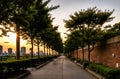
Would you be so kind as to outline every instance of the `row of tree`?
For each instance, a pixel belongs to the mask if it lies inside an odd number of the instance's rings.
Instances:
[[[68,28],[71,33],[69,35],[68,33],[67,40],[65,42],[65,52],[68,53],[72,52],[79,49],[80,48],[82,49],[83,61],[84,59],[84,48],[87,48],[88,50],[88,60],[90,64],[90,54],[92,50],[93,50],[96,43],[102,41],[104,41],[112,37],[120,34],[120,23],[117,23],[112,26],[113,25],[105,25],[106,22],[109,22],[113,20],[115,18],[111,16],[114,11],[114,10],[111,11],[107,10],[103,11],[98,9],[97,7],[92,7],[94,8],[88,8],[87,10],[83,10],[76,12],[72,15],[70,15],[70,19],[68,20],[64,20],[65,23],[65,27]]]
[[[20,36],[22,36],[24,40],[25,39],[29,41],[31,45],[31,57],[33,57],[33,48],[35,43],[38,47],[38,58],[39,56],[39,45],[42,43],[44,43],[44,45],[56,51],[61,52],[62,52],[62,40],[59,33],[57,32],[57,28],[53,27],[52,23],[53,19],[50,14],[49,12],[53,10],[58,8],[59,6],[60,5],[54,6],[49,7],[47,6],[50,1],[51,0],[42,1],[44,0],[1,0],[0,3],[0,23],[4,26],[0,28],[1,32],[2,32],[0,36],[7,35],[7,32],[10,31],[11,31],[11,27],[13,27],[15,31],[16,35],[16,53],[17,59],[20,59]],[[56,45],[57,42],[57,47]]]

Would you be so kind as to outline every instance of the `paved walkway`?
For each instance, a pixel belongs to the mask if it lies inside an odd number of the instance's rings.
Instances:
[[[58,58],[51,62],[45,66],[37,70],[31,72],[31,73],[32,74],[25,78],[26,79],[97,79],[90,74],[84,70],[79,67],[75,64],[67,59],[65,56],[62,56]]]

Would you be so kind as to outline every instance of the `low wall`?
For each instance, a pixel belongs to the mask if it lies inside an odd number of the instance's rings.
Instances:
[[[94,49],[91,53],[91,61],[98,63],[102,63],[106,65],[111,67],[118,68],[120,69],[120,36],[116,36],[116,37],[110,39],[105,42],[100,43],[96,44]],[[79,53],[78,58],[82,59],[82,51],[83,50],[79,49]],[[88,52],[86,48],[85,51],[85,59],[88,60]],[[77,57],[76,53],[77,54],[78,53],[74,52],[74,56]]]

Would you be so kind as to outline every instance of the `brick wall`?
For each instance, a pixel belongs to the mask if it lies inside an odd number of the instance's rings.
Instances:
[[[120,36],[119,36],[112,38],[108,40],[105,42],[100,43],[96,44],[95,48],[94,49],[91,53],[91,61],[99,63],[102,63],[108,66],[118,68],[120,69]],[[85,59],[88,60],[88,52],[86,48],[85,51]],[[79,58],[82,59],[82,51],[83,50],[79,49]],[[76,54],[77,54],[75,50],[74,55],[76,58]],[[118,67],[115,66],[118,65]]]

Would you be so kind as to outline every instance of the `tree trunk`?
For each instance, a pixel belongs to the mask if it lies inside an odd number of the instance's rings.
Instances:
[[[48,50],[48,45],[47,48],[47,57],[49,55]]]
[[[74,58],[74,50],[72,53],[72,57]]]
[[[82,46],[82,60],[84,64],[84,48]]]
[[[53,50],[52,48],[52,55],[54,55]]]
[[[75,50],[77,51],[77,60],[78,58],[79,49]]]
[[[50,50],[50,46],[48,51],[49,53],[49,55],[51,55]]]
[[[16,28],[16,59],[19,60],[20,58],[20,27],[18,25]]]
[[[33,39],[31,39],[31,56],[33,59],[33,46],[34,48],[33,43]]]
[[[39,49],[40,51],[39,43],[38,46],[38,59],[40,56],[39,51],[40,53]]]
[[[90,50],[91,52],[90,48],[90,44],[88,44],[88,63],[90,63]]]
[[[45,54],[45,43],[44,45],[44,56]]]

